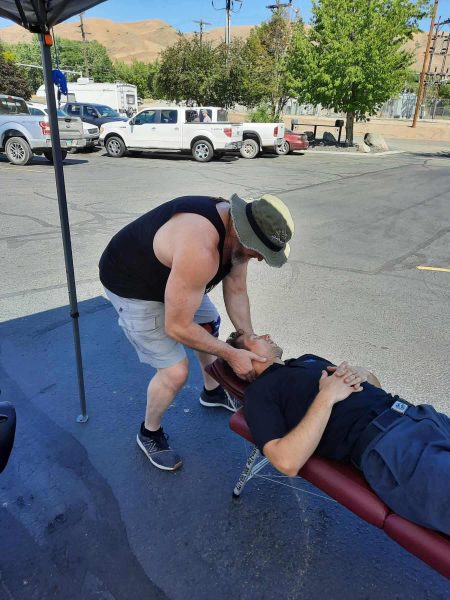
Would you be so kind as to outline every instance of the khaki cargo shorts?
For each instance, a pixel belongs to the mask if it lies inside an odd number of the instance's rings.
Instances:
[[[163,303],[136,299],[123,298],[104,288],[106,296],[113,305],[119,316],[118,322],[126,336],[137,352],[140,362],[148,364],[157,369],[173,366],[186,357],[184,346],[167,335],[164,328],[165,316],[165,307]],[[200,324],[216,321],[219,316],[218,310],[206,294],[194,317],[194,322]]]

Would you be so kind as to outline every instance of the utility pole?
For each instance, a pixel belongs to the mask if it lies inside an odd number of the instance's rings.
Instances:
[[[291,14],[292,4],[292,0],[291,0],[287,3],[281,3],[280,0],[277,0],[275,4],[267,5],[266,8],[270,10],[271,10],[272,13],[280,12],[285,9],[287,9],[287,12],[289,20],[291,21]]]
[[[230,46],[231,40],[231,34],[230,30],[231,12],[238,13],[242,7],[243,0],[225,0],[225,7],[220,8],[216,8],[215,3],[214,5],[214,0],[212,0],[212,5],[215,10],[226,10],[225,40],[225,44]],[[239,8],[236,10],[234,10],[234,5],[239,3]]]
[[[231,10],[232,0],[226,0],[226,8],[225,6],[226,14],[226,20],[225,37],[225,41],[226,45],[230,45],[231,40],[230,27],[230,16]]]
[[[438,5],[439,0],[435,0],[432,12],[430,27],[428,35],[424,58],[418,89],[415,111],[413,119],[412,127],[414,128],[416,125],[420,110],[423,98],[424,85],[426,74],[429,57],[430,49],[434,28],[434,24],[436,16]]]
[[[79,14],[80,20],[80,25],[77,26],[80,30],[82,38],[83,44],[83,53],[85,70],[85,74],[88,79],[89,77],[89,68],[87,52],[87,35],[91,35],[85,31],[83,19],[83,15],[84,13]]]
[[[198,23],[199,25],[199,34],[200,44],[202,44],[203,30],[203,26],[206,25],[212,25],[211,23],[203,21],[202,19],[198,20],[193,20],[194,23]]]

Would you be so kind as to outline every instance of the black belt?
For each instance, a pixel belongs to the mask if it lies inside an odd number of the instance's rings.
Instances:
[[[363,431],[357,441],[351,453],[351,461],[354,466],[361,470],[361,460],[365,451],[373,440],[387,430],[391,428],[392,424],[402,417],[412,405],[408,402],[402,400],[394,402],[392,406],[381,413],[371,421]]]

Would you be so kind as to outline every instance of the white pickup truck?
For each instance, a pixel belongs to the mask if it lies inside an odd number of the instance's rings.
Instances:
[[[221,122],[202,121],[195,117],[192,109],[188,107],[170,106],[155,106],[144,109],[126,122],[112,122],[101,125],[99,143],[104,146],[109,156],[114,157],[122,157],[127,151],[158,150],[174,150],[192,154],[193,158],[200,162],[209,162],[214,156],[219,157],[227,150],[237,150],[241,148],[243,128],[240,124]]]
[[[42,154],[51,162],[53,161],[51,144],[50,127],[47,116],[31,115],[25,100],[19,97],[0,95],[0,151],[4,151],[9,161],[14,164],[23,166],[30,163],[34,154]],[[82,124],[80,119],[74,119],[67,116],[58,119],[60,132],[60,138],[63,160],[66,156],[69,148],[82,146],[85,142],[83,136]]]
[[[283,143],[284,139],[285,125],[281,121],[277,123],[257,123],[247,122],[241,123],[243,130],[243,143],[240,149],[241,157],[248,159],[253,159],[261,152],[268,151],[272,152]],[[215,122],[228,121],[228,114],[225,109],[218,107],[192,107],[190,110],[197,112],[201,121],[203,118]]]

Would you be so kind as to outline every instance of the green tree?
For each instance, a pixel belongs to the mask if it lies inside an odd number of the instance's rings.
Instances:
[[[116,77],[112,62],[108,56],[106,48],[95,40],[87,42],[85,49],[82,42],[56,37],[52,52],[52,58],[53,66],[56,67],[56,48],[60,67],[85,73],[85,50],[86,52],[86,60],[89,70],[89,76],[98,82],[114,82]],[[37,36],[33,36],[32,41],[8,45],[8,50],[14,58],[15,62],[26,63],[41,66],[41,57],[40,46]],[[26,77],[34,92],[43,84],[43,73],[41,69],[31,68],[25,68]],[[68,81],[77,80],[78,74],[67,74]]]
[[[214,90],[215,73],[217,62],[214,48],[210,42],[201,42],[197,34],[191,39],[180,34],[178,41],[172,46],[162,52],[160,58],[160,66],[155,82],[156,92],[160,97],[177,102],[186,101],[192,104],[215,104],[217,99]]]
[[[439,98],[444,99],[450,100],[450,84],[446,83],[439,86]]]
[[[277,10],[272,16],[270,20],[254,28],[242,50],[245,67],[244,71],[242,93],[242,102],[249,107],[261,107],[255,114],[267,113],[272,120],[278,119],[288,100],[293,94],[297,87],[297,72],[291,68],[291,55],[294,41],[303,33],[304,27],[301,19],[291,23],[282,10]]]
[[[27,100],[30,98],[33,92],[22,69],[18,67],[10,60],[11,56],[0,44],[0,94],[19,96]]]
[[[115,74],[117,79],[130,84],[136,85],[139,96],[143,98],[152,97],[154,96],[154,81],[158,68],[158,62],[146,63],[139,61],[133,61],[130,65],[123,62],[117,61],[114,65]]]
[[[300,87],[303,99],[346,114],[346,142],[353,144],[353,127],[356,114],[374,114],[383,103],[401,91],[407,78],[408,68],[413,63],[413,53],[404,50],[404,44],[418,28],[418,22],[426,13],[429,1],[421,0],[313,0],[312,27],[308,35],[311,50],[309,67],[306,74],[300,59],[304,79]]]
[[[176,44],[168,48],[161,53],[159,69],[155,78],[155,94],[162,98],[177,102],[185,101],[192,105],[216,105],[227,107],[241,101],[243,84],[243,70],[245,66],[242,54],[242,43],[238,40],[234,41],[228,46],[222,43],[214,47],[210,42],[200,41],[198,34],[189,39],[181,34]]]

